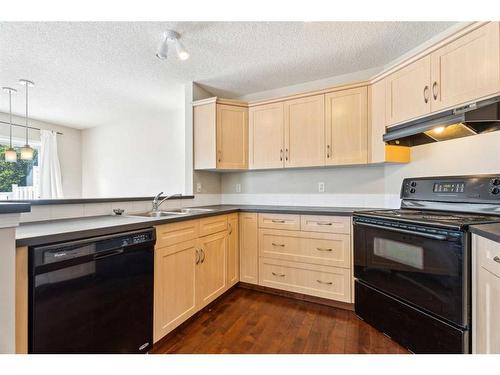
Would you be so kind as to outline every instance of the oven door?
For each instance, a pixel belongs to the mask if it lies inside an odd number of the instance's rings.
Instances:
[[[468,296],[466,279],[468,272],[468,256],[466,252],[464,233],[459,231],[441,231],[437,233],[430,233],[431,228],[404,225],[398,226],[397,222],[375,222],[361,218],[356,218],[354,224],[354,261],[355,277],[368,285],[387,293],[408,303],[462,327],[468,326]]]

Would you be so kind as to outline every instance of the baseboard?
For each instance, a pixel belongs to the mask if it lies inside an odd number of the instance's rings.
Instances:
[[[354,311],[354,304],[342,302],[314,296],[272,288],[253,284],[243,282],[239,282],[237,286],[242,288],[249,289],[262,292],[276,295],[289,298],[310,302],[320,304],[351,311]]]

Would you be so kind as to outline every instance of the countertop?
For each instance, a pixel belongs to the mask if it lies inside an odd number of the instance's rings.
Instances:
[[[14,213],[29,212],[31,211],[30,204],[28,203],[20,203],[4,202],[0,202],[0,214],[7,214]]]
[[[220,205],[204,207],[210,208],[214,211],[159,218],[151,218],[129,215],[120,216],[112,215],[46,221],[21,224],[16,231],[16,246],[32,246],[97,236],[152,227],[156,225],[235,212],[250,212],[273,213],[300,214],[346,216],[350,216],[356,211],[371,210],[376,208],[336,207],[277,206],[237,205]]]
[[[492,223],[488,224],[485,224],[473,225],[469,227],[470,232],[486,238],[500,243],[500,223]]]

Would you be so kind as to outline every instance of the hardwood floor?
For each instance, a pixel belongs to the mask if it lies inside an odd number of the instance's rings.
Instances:
[[[409,353],[405,349],[358,318],[354,312],[236,287],[211,306],[154,347],[152,353],[230,354],[263,353],[267,354],[284,353],[292,354],[311,353]]]

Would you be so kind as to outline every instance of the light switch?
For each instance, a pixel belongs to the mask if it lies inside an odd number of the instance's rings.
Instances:
[[[241,184],[239,183],[235,185],[235,189],[237,193],[241,193]]]
[[[318,192],[323,193],[325,192],[325,183],[323,182],[318,182]]]

